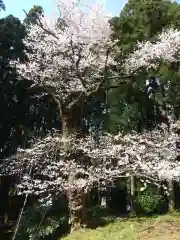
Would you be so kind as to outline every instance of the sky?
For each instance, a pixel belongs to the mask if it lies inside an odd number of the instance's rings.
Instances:
[[[38,5],[42,6],[45,12],[45,14],[51,16],[49,15],[53,14],[53,7],[54,5],[52,4],[53,0],[4,0],[5,5],[6,7],[6,11],[0,11],[0,18],[8,15],[11,14],[16,17],[17,17],[21,20],[23,20],[25,16],[25,13],[23,12],[23,8],[27,13],[34,5]],[[112,14],[113,16],[117,16],[119,15],[121,10],[127,1],[128,0],[100,0],[105,2],[105,8],[107,12]],[[87,0],[91,3],[95,1],[96,0]]]

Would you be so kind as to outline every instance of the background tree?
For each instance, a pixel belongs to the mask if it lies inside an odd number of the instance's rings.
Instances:
[[[26,30],[23,24],[16,18],[11,15],[7,17],[0,19],[0,30],[1,34],[0,45],[0,116],[1,114],[0,123],[0,132],[1,136],[0,143],[0,162],[3,163],[2,159],[15,153],[18,147],[26,148],[26,147],[30,146],[35,136],[43,137],[50,129],[59,127],[59,116],[57,113],[56,106],[53,105],[52,100],[49,96],[45,95],[40,100],[36,98],[37,92],[30,91],[31,82],[20,78],[17,74],[16,69],[10,66],[10,61],[17,59],[17,58],[23,61],[25,59],[24,50],[25,47],[23,41],[26,35]],[[10,177],[1,177],[0,192],[1,196],[3,196],[0,201],[1,208],[0,209],[0,215],[2,222],[4,219],[7,224],[10,221],[16,220],[20,210],[23,199],[24,198],[14,195],[14,178]],[[41,93],[40,88],[37,93]],[[16,205],[16,209],[15,211],[14,205]]]
[[[30,12],[26,13],[26,16],[24,20],[23,19],[23,23],[24,23],[26,27],[30,25],[31,24],[36,24],[38,20],[39,16],[44,14],[44,10],[43,10],[42,6],[35,5],[28,11]]]
[[[0,70],[0,83],[1,87],[0,98],[1,99],[0,106],[1,116],[0,122],[1,139],[0,143],[1,153],[1,157],[10,154],[16,150],[18,146],[27,146],[29,141],[34,138],[35,135],[43,135],[43,131],[47,131],[47,130],[51,124],[50,128],[55,127],[59,117],[56,111],[56,107],[52,108],[52,101],[49,96],[42,96],[41,100],[37,99],[36,96],[37,92],[30,91],[31,82],[24,79],[20,79],[17,74],[15,69],[10,66],[10,61],[17,59],[24,61],[25,57],[24,52],[25,47],[23,41],[26,35],[26,30],[24,26],[19,20],[11,15],[0,20],[1,30],[0,51],[1,55],[0,62],[1,67]],[[51,110],[47,107],[51,105]],[[38,93],[41,92],[39,88]]]
[[[123,60],[123,56],[126,57],[133,49],[137,41],[152,40],[156,38],[158,33],[159,34],[163,28],[166,28],[177,23],[179,19],[179,4],[166,0],[149,0],[151,1],[143,0],[139,0],[137,1],[133,0],[129,0],[125,5],[119,16],[111,19],[111,23],[113,27],[114,31],[114,37],[119,39],[119,45],[121,52],[121,60]]]
[[[25,28],[18,19],[11,15],[5,18],[0,19],[1,31],[0,50],[1,55],[0,60],[0,82],[1,88],[0,97],[1,101],[0,106],[1,116],[2,114],[1,121],[1,133],[2,137],[0,147],[1,145],[1,154],[8,154],[9,151],[14,149],[12,138],[16,135],[16,117],[18,113],[20,114],[19,110],[17,111],[19,104],[19,90],[22,89],[22,83],[18,85],[18,78],[17,80],[16,70],[10,67],[9,62],[18,58],[22,60],[24,59],[24,53],[23,55],[24,45],[22,40],[25,36]]]
[[[145,128],[151,128],[155,126],[160,122],[164,122],[167,123],[167,119],[165,116],[165,111],[169,108],[166,104],[166,100],[170,101],[171,96],[167,97],[167,91],[165,95],[164,89],[166,89],[167,81],[171,81],[169,78],[170,74],[165,67],[162,66],[161,70],[156,75],[157,78],[154,78],[154,84],[152,84],[153,72],[138,74],[131,82],[125,83],[122,89],[111,90],[108,97],[111,111],[107,124],[107,128],[110,130],[116,131],[120,129],[124,131],[135,130],[140,131]],[[179,27],[180,12],[180,8],[179,4],[171,1],[153,0],[149,1],[143,0],[138,1],[130,0],[123,9],[119,17],[111,18],[111,24],[114,31],[113,37],[119,39],[118,48],[119,46],[119,53],[117,56],[118,61],[122,64],[125,58],[133,49],[137,41],[146,40],[155,40],[163,28],[167,28],[171,26]],[[173,83],[175,87],[177,81],[172,79]],[[147,90],[151,88],[151,93]]]
[[[0,11],[2,8],[5,12],[5,5],[3,0],[0,0]]]

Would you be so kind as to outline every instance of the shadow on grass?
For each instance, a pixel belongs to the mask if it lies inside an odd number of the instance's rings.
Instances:
[[[126,214],[121,214],[114,211],[105,207],[102,207],[98,205],[93,207],[88,210],[88,228],[93,229],[97,228],[98,227],[102,227],[113,222],[119,218],[126,218],[127,220],[128,215]]]

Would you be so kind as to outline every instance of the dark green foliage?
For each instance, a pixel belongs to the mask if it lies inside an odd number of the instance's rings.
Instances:
[[[127,183],[126,179],[121,179],[114,182],[114,186],[107,188],[109,192],[108,193],[108,199],[107,204],[108,202],[108,207],[110,208],[112,213],[118,216],[119,215],[127,214],[127,195],[128,197]]]
[[[67,199],[65,196],[61,196],[61,197],[53,201],[53,203],[51,207],[36,202],[32,205],[29,205],[29,206],[26,210],[21,221],[21,227],[19,233],[17,237],[18,240],[25,239],[51,239],[55,240],[60,238],[59,237],[65,234],[69,231],[68,220],[68,212],[67,203],[68,205]]]
[[[22,92],[23,85],[19,82],[16,74],[16,70],[9,67],[9,61],[19,58],[23,60],[25,56],[23,52],[24,48],[23,39],[26,33],[24,27],[18,19],[11,15],[5,18],[0,19],[0,29],[1,33],[0,46],[0,87],[1,91],[0,92],[0,111],[1,115],[0,124],[0,131],[1,137],[0,141],[1,157],[7,154],[10,148],[14,146],[9,146],[9,139],[13,132],[14,134],[14,125],[15,119],[14,114],[20,106],[19,101],[23,93]],[[21,114],[23,114],[23,108],[22,110]]]
[[[110,111],[109,117],[106,125],[108,130],[115,133],[118,131],[128,132],[134,130],[139,132],[145,129],[150,129],[162,122],[167,124],[167,119],[165,116],[172,107],[173,111],[173,114],[179,117],[179,90],[178,83],[179,81],[177,72],[179,68],[172,66],[167,66],[163,62],[161,67],[158,71],[147,74],[142,73],[138,75],[133,79],[126,79],[125,84],[121,87],[111,90],[108,95],[108,99]],[[170,26],[179,28],[180,14],[180,5],[167,0],[129,0],[123,9],[119,17],[112,18],[110,22],[114,31],[113,37],[119,40],[118,44],[117,44],[121,54],[116,56],[120,64],[121,64],[127,56],[134,48],[137,42],[138,41],[151,40],[155,40],[162,29],[170,27]],[[154,77],[154,84],[150,83],[148,87],[145,80],[149,80]],[[147,91],[149,86],[152,89],[151,94]],[[157,77],[159,80],[160,84],[156,85]],[[170,86],[168,90],[166,85]],[[118,82],[122,81],[120,78]]]
[[[111,21],[114,31],[114,37],[119,39],[119,46],[122,51],[122,56],[125,56],[133,50],[133,48],[137,41],[141,41],[145,40],[154,39],[157,35],[157,34],[161,32],[163,28],[165,28],[177,22],[179,19],[180,10],[179,5],[167,0],[129,0],[125,5],[119,17],[114,17]]]
[[[169,113],[170,112],[174,119],[178,119],[180,115],[180,110],[179,106],[180,102],[180,91],[179,76],[180,78],[179,69],[179,63],[175,63],[177,64],[165,65],[167,64],[162,64],[159,70],[159,74],[161,77],[161,81],[163,88],[163,97],[159,98],[159,102],[160,101],[166,105],[166,109]]]
[[[95,141],[96,144],[98,145],[99,136],[102,131],[104,130],[105,118],[106,117],[104,113],[105,106],[104,101],[105,96],[103,91],[102,91],[98,93],[98,95],[92,97],[88,99],[87,99],[84,110],[82,120],[79,125],[82,130],[87,133],[89,132],[93,137]],[[84,126],[84,129],[82,129],[82,126]]]
[[[108,210],[106,209],[105,208],[100,206],[101,205],[93,205],[95,206],[91,206],[91,207],[88,211],[89,218],[92,220],[102,217],[102,216],[106,213],[104,212]]]
[[[0,39],[0,64],[1,68],[0,69],[3,70],[3,67],[8,65],[9,61],[12,60],[19,58],[23,61],[25,57],[23,52],[25,45],[24,47],[23,38],[25,37],[26,33],[25,27],[22,24],[19,19],[14,17],[10,14],[8,17],[0,19],[0,34],[1,38]]]
[[[146,189],[141,192],[139,190],[136,200],[136,212],[139,214],[151,214],[149,215],[156,213],[158,214],[163,212],[166,208],[167,203],[166,200],[165,196],[159,191],[155,188],[150,186],[149,185]]]
[[[53,128],[59,128],[59,113],[57,113],[56,105],[54,104],[49,96],[45,95],[39,99],[35,95],[43,95],[41,89],[37,89],[32,92],[29,89],[32,83],[18,76],[15,69],[12,69],[9,65],[9,61],[19,58],[23,61],[25,57],[23,52],[24,48],[23,39],[25,37],[26,33],[25,27],[21,24],[20,20],[11,15],[0,20],[0,29],[1,33],[0,46],[0,110],[1,117],[0,120],[0,133],[1,137],[0,142],[0,157],[2,158],[15,152],[18,146],[27,147],[31,141],[36,136],[43,136],[49,130]]]
[[[5,5],[3,0],[0,0],[0,11],[2,8],[5,12]]]
[[[106,126],[109,131],[116,133],[119,131],[126,133],[132,131],[136,131],[140,132],[145,129],[150,129],[154,128],[158,124],[162,122],[167,123],[167,119],[165,115],[164,117],[163,111],[164,105],[160,103],[159,98],[162,99],[162,84],[158,85],[156,80],[149,76],[149,83],[150,84],[146,85],[146,78],[144,77],[134,79],[136,80],[132,84],[132,82],[125,84],[120,88],[109,92],[108,99],[110,111],[109,118],[106,123]]]
[[[95,206],[91,206],[88,210],[88,227],[93,228],[97,228],[95,227],[101,226],[105,224],[108,224],[106,223],[110,220],[108,218],[110,214],[110,210],[108,208],[100,206],[101,205],[93,205]]]
[[[44,14],[44,10],[43,9],[41,6],[34,5],[29,11],[26,16],[26,17],[23,22],[27,28],[30,24],[35,24],[39,21],[38,20],[39,15],[43,15]]]

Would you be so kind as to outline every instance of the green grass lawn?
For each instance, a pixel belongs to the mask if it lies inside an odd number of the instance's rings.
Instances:
[[[122,240],[162,240],[180,240],[180,214],[173,214],[171,215],[166,215],[154,217],[147,218],[143,217],[139,218],[128,218],[117,219],[112,223],[109,224],[104,227],[101,227],[94,230],[80,230],[73,233],[61,239],[66,240]]]

